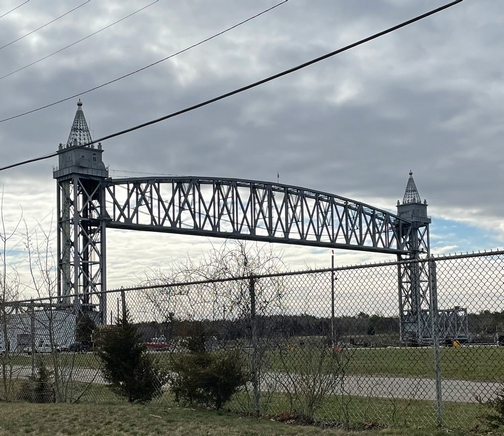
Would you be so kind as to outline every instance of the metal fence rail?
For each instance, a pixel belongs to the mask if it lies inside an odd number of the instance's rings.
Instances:
[[[228,350],[239,350],[249,367],[250,381],[225,406],[232,410],[252,414],[312,417],[316,421],[356,428],[365,425],[427,425],[441,423],[450,426],[473,428],[485,407],[479,403],[495,397],[504,380],[504,251],[439,257],[417,261],[428,263],[431,280],[430,287],[438,306],[431,308],[432,343],[421,345],[401,342],[399,329],[398,262],[311,271],[145,286],[107,292],[108,326],[127,309],[149,349],[161,363],[169,366],[170,359],[187,352],[184,342],[195,323],[202,325],[207,333],[206,350],[211,353],[224,353]],[[4,382],[0,397],[34,400],[27,393],[27,376],[37,374],[40,356],[52,373],[51,380],[57,381],[53,394],[56,401],[111,401],[115,398],[104,386],[100,362],[92,348],[99,332],[107,329],[107,325],[96,325],[93,311],[83,312],[76,306],[63,306],[54,297],[2,304],[0,346],[7,349],[1,355]],[[155,401],[165,401],[170,395],[168,385],[165,396]],[[81,349],[75,342],[86,343]]]

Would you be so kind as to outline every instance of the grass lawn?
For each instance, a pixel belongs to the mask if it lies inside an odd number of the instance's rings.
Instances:
[[[348,364],[345,369],[347,375],[380,375],[389,376],[434,378],[434,352],[432,348],[351,348],[343,351],[348,357]],[[442,378],[449,379],[504,382],[504,347],[476,347],[440,348]],[[287,367],[293,371],[302,366],[302,362],[312,362],[317,350],[306,348],[296,348],[283,355],[287,356]],[[270,363],[275,370],[285,370],[278,356],[278,352],[270,352]]]
[[[382,429],[391,427],[416,428],[434,428],[436,423],[435,409],[432,401],[361,397],[345,395],[346,396],[329,396],[317,407],[314,418],[319,424],[332,427],[336,426],[358,431],[370,427]],[[67,391],[67,403],[77,402],[77,404],[68,404],[70,410],[74,410],[71,406],[94,407],[130,407],[126,400],[116,396],[105,385],[87,384],[74,382]],[[490,410],[477,403],[454,403],[444,402],[443,407],[444,424],[452,430],[457,429],[469,430],[481,424],[481,417]],[[294,406],[289,403],[289,396],[281,393],[262,392],[260,406],[262,416],[276,419],[280,416],[287,420],[292,418],[291,411],[299,407],[298,401],[305,401],[304,396],[290,398],[295,401]],[[237,418],[254,410],[252,392],[243,391],[234,395],[230,402],[226,404],[226,410],[234,413]],[[174,411],[181,410],[167,390],[162,397],[154,400],[148,407]],[[12,403],[0,402],[0,406],[8,411],[10,407],[25,407],[29,409],[36,406],[30,403],[15,401]],[[56,411],[63,404],[50,404],[46,407],[54,407]],[[5,419],[10,414],[4,415],[1,409],[0,414]],[[19,381],[17,387],[22,385]]]
[[[88,352],[90,353],[59,353],[57,356],[62,365],[67,366],[91,368],[92,369],[97,369],[101,367],[101,363],[98,357],[94,353]],[[22,353],[16,354],[11,357],[10,362],[14,365],[29,367],[31,367],[32,361],[32,356]],[[52,366],[52,356],[49,354],[35,354],[36,359],[41,358],[48,366]]]
[[[331,396],[325,399],[317,409],[315,413],[315,420],[320,423],[347,428],[356,431],[371,426],[381,427],[426,428],[434,428],[437,422],[435,407],[433,401],[361,397],[345,395],[346,396]],[[483,416],[489,413],[490,409],[477,403],[464,403],[444,402],[443,407],[443,423],[452,430],[459,429],[466,431],[482,426]],[[280,393],[272,393],[268,395],[262,394],[260,408],[264,416],[287,415],[286,411],[292,410],[288,400],[288,396]],[[244,393],[239,393],[225,406],[236,413],[253,410],[253,397]]]
[[[462,430],[444,428],[440,430],[434,426],[410,427],[384,427],[350,432],[342,429],[295,425],[268,419],[256,419],[243,417],[227,412],[219,412],[175,407],[169,404],[132,405],[128,404],[51,404],[1,403],[0,408],[0,436],[15,435],[49,435],[53,436],[66,435],[98,435],[102,436],[115,435],[178,435],[182,436],[239,435],[249,436],[258,435],[278,436],[301,435],[311,436],[320,435],[403,435],[421,436],[434,435],[457,435],[475,434]]]
[[[367,374],[371,373],[383,375],[408,376],[414,376],[434,378],[434,353],[432,348],[391,348],[389,349],[357,349],[352,356],[349,368],[349,372],[357,374]],[[441,373],[443,378],[452,379],[482,381],[504,381],[504,347],[489,347],[452,347],[440,349],[441,363]]]

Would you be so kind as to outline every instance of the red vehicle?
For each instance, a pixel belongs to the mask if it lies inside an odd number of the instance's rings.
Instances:
[[[169,349],[170,345],[166,340],[165,336],[159,336],[161,337],[156,337],[152,338],[149,342],[146,342],[147,349],[152,350],[162,351],[167,350]]]

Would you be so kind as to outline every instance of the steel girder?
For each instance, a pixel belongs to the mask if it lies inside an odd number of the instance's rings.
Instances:
[[[468,324],[468,316],[466,308],[457,307],[449,309],[439,310],[439,324],[440,338],[451,342],[455,340],[464,340],[466,341],[470,339]]]
[[[433,338],[433,323],[437,314],[437,308],[435,304],[437,300],[435,268],[434,260],[428,261],[430,254],[429,228],[428,224],[414,222],[410,224],[411,228],[407,242],[408,255],[398,255],[398,273],[400,321],[400,337],[403,342],[415,344],[431,343]]]
[[[406,255],[412,251],[411,242],[417,238],[411,223],[389,212],[346,198],[331,194],[283,184],[245,180],[202,177],[164,177],[160,178],[142,178],[108,179],[103,181],[106,199],[107,227],[125,229],[200,235],[225,238],[248,239],[270,242],[356,250]]]
[[[58,296],[60,304],[74,306],[76,310],[81,312],[92,310],[97,307],[104,323],[106,315],[106,299],[104,293],[106,289],[105,272],[106,265],[105,234],[106,220],[103,219],[104,191],[99,179],[95,180],[87,176],[82,176],[75,174],[66,179],[57,182],[58,232]],[[70,296],[76,296],[72,302]]]

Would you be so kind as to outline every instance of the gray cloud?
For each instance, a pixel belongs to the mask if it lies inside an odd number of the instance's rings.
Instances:
[[[503,185],[502,128],[504,81],[502,69],[502,51],[504,3],[483,0],[476,2],[467,1],[416,24],[261,87],[133,133],[104,142],[104,159],[115,177],[122,172],[201,175],[275,180],[278,170],[281,182],[340,194],[393,210],[397,199],[402,198],[409,169],[413,170],[421,196],[428,198],[431,214],[495,230],[497,236],[503,234],[504,228],[497,229],[504,211],[499,188]],[[198,103],[314,58],[441,5],[439,1],[407,2],[388,0],[365,1],[291,0],[279,8],[208,43],[126,79],[81,96],[94,139]],[[138,15],[70,49],[0,81],[0,118],[12,116],[92,88],[182,49],[274,4],[268,1],[232,0],[169,2],[161,0]],[[0,51],[0,77],[66,45],[150,3],[146,1],[122,2],[111,0],[91,3],[52,25]],[[0,125],[0,160],[3,165],[56,151],[58,142],[66,142],[78,98]],[[32,2],[1,19],[0,40],[8,42],[80,3],[57,0],[50,2]],[[0,180],[10,186],[21,178],[45,189],[51,185],[53,159],[0,174]],[[7,10],[17,5],[14,0],[1,4]]]

